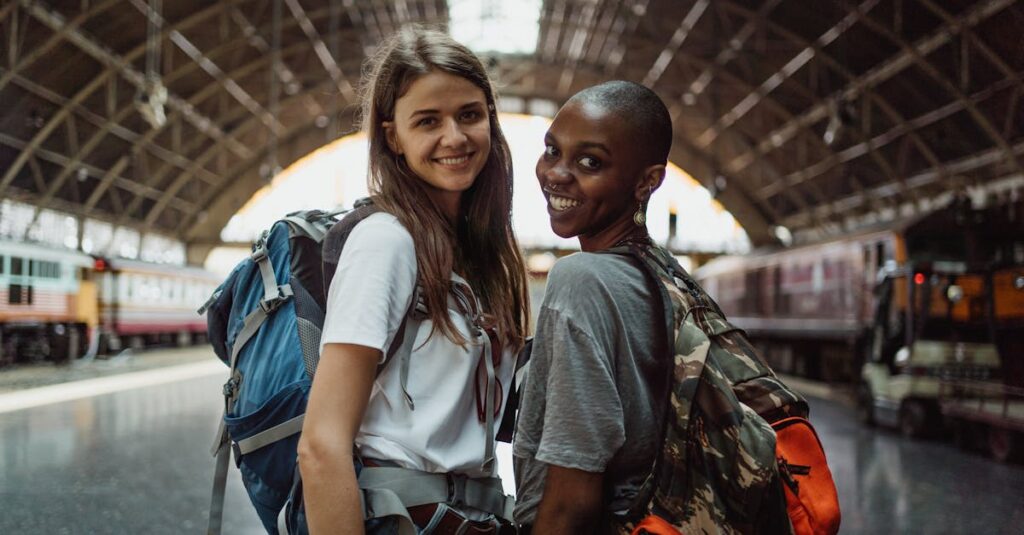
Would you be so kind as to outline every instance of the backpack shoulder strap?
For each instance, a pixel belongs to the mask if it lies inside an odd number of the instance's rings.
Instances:
[[[323,238],[322,249],[324,301],[337,269],[337,264],[343,249],[354,228],[360,223],[374,214],[382,211],[369,197],[356,201],[353,209],[344,214],[338,222],[331,226]],[[401,374],[403,389],[407,402],[413,407],[411,397],[405,392],[408,374],[408,356],[412,350],[418,325],[425,317],[419,284],[417,282],[410,304],[386,353],[384,361],[378,368],[378,375],[395,356],[399,355],[402,362]],[[406,336],[411,331],[411,336]]]

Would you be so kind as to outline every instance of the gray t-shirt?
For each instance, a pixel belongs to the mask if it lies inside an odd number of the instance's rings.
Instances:
[[[538,319],[531,364],[525,383],[513,450],[517,488],[516,523],[533,524],[543,490],[547,464],[605,474],[605,489],[609,512],[619,510],[628,503],[651,468],[656,450],[669,374],[665,357],[665,320],[653,288],[633,258],[611,254],[577,253],[559,260],[549,274],[547,288]]]

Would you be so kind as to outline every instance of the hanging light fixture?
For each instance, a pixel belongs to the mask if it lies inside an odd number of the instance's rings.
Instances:
[[[159,71],[161,58],[162,0],[150,0],[146,11],[147,25],[146,58],[146,69],[143,87],[136,95],[135,105],[137,110],[146,122],[154,129],[161,128],[166,122],[165,104],[168,98],[168,92],[161,79]]]

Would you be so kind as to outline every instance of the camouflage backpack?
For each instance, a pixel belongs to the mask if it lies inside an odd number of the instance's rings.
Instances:
[[[657,287],[665,312],[668,347],[673,348],[672,377],[660,451],[631,508],[612,515],[620,533],[792,533],[782,479],[787,471],[776,452],[776,434],[770,423],[792,416],[806,417],[809,408],[803,398],[785,386],[750,345],[743,332],[729,323],[717,305],[679,265],[667,250],[654,246],[633,244],[608,251],[635,257]]]

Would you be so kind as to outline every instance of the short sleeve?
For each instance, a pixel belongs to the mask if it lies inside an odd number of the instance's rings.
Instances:
[[[414,243],[408,231],[390,214],[378,213],[359,223],[352,231],[339,258],[337,270],[329,286],[320,351],[326,343],[344,343],[361,345],[381,350],[383,354],[393,338],[412,299],[417,274]]]
[[[625,441],[623,409],[616,384],[612,360],[607,349],[597,343],[590,334],[558,310],[544,309],[538,322],[531,375],[537,372],[536,381],[531,387],[530,395],[543,397],[543,410],[532,414],[541,418],[539,438],[535,458],[549,464],[592,472],[602,472]]]

